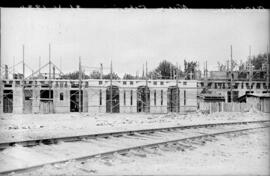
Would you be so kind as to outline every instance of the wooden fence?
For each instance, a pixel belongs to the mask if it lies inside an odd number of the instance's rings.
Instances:
[[[199,105],[199,110],[204,113],[224,112],[247,112],[251,109],[252,105],[251,104],[243,103],[226,103],[222,102],[216,103],[200,102]]]

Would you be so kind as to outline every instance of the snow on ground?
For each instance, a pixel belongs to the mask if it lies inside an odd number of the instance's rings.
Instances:
[[[266,120],[270,119],[269,114],[258,112],[251,109],[251,111],[247,113],[214,113],[209,115],[205,115],[200,113],[196,113],[184,115],[174,114],[176,113],[164,114],[112,114],[106,113],[102,114],[78,113],[56,114],[3,114],[0,118],[0,141],[4,142],[41,138],[47,138],[54,137],[75,135],[97,133],[122,130],[132,130],[146,128],[154,128],[170,126],[190,125],[194,124],[211,123],[256,120]]]
[[[240,134],[234,135],[218,136],[215,141],[207,142],[202,146],[196,146],[196,148],[191,150],[187,149],[183,151],[179,150],[166,150],[159,148],[153,153],[146,152],[132,153],[126,156],[122,156],[118,154],[104,158],[94,158],[84,162],[83,164],[79,162],[71,161],[64,164],[53,165],[49,165],[34,171],[22,174],[14,174],[15,176],[20,175],[102,175],[184,175],[269,175],[270,171],[269,159],[269,128],[265,129],[257,129],[251,132],[245,132]]]

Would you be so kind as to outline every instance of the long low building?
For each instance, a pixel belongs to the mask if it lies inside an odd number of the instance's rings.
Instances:
[[[175,80],[113,80],[111,85],[110,80],[100,80],[94,79],[86,80],[82,80],[81,87],[81,99],[79,96],[79,80],[51,80],[51,83],[48,79],[28,80],[23,81],[14,79],[16,80],[3,80],[1,92],[2,96],[0,103],[0,113],[56,113],[79,112],[79,107],[81,107],[81,112],[100,113],[111,112],[118,113],[129,113],[144,112],[157,113],[180,112],[195,111],[197,108],[197,96],[198,92],[196,80],[179,80],[177,84]]]

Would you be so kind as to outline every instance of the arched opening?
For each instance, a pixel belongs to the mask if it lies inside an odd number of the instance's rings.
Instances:
[[[179,97],[180,93],[180,92],[179,88],[175,86],[172,86],[168,88],[167,95],[167,108],[168,112],[179,112],[180,110],[180,102],[179,104],[180,96]]]
[[[150,91],[148,87],[146,86],[141,86],[137,88],[137,112],[150,112]]]
[[[120,112],[119,99],[119,88],[116,86],[108,86],[106,90],[106,112],[109,112],[116,113]]]

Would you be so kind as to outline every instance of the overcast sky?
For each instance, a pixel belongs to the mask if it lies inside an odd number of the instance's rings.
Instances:
[[[189,10],[170,9],[166,10],[158,9],[51,9],[2,9],[1,19],[2,31],[1,37],[2,47],[2,63],[12,66],[14,57],[16,63],[22,60],[22,45],[25,44],[25,60],[28,65],[36,70],[39,64],[39,58],[40,56],[42,65],[48,62],[49,52],[49,43],[51,43],[52,52],[51,53],[52,61],[60,67],[60,58],[62,58],[62,70],[65,72],[70,72],[78,69],[78,59],[81,55],[83,65],[90,67],[98,67],[101,62],[105,67],[109,67],[111,59],[113,62],[113,67],[115,72],[122,76],[125,73],[135,74],[137,70],[141,75],[143,63],[148,62],[148,70],[155,68],[159,62],[165,59],[183,66],[184,59],[189,60],[198,60],[202,69],[204,61],[208,60],[208,69],[217,69],[217,61],[224,62],[230,58],[230,45],[233,45],[233,57],[238,60],[245,60],[249,54],[249,45],[252,45],[252,55],[266,52],[267,45],[269,41],[269,10]]]

